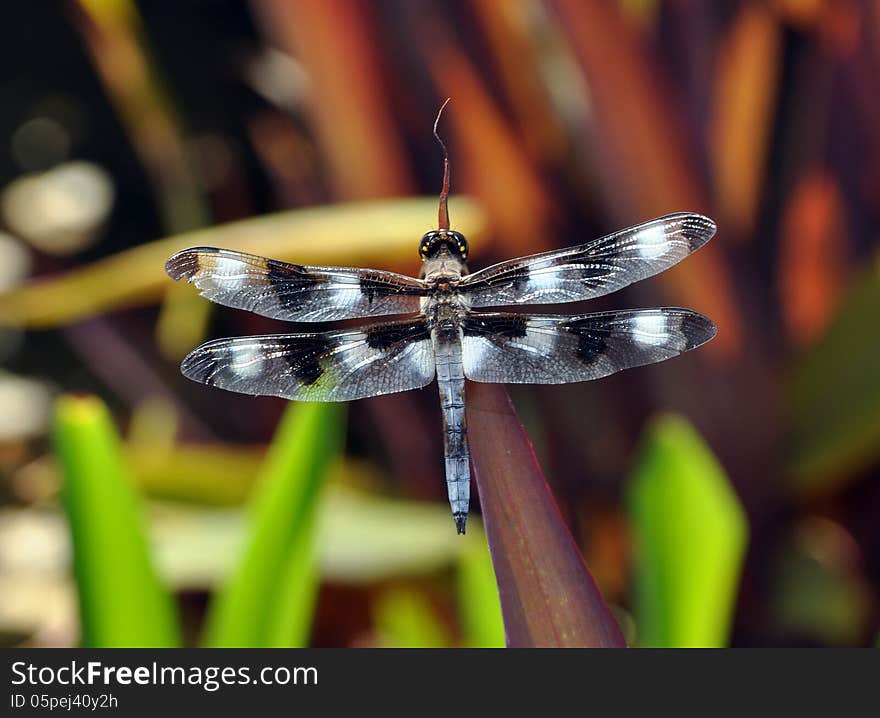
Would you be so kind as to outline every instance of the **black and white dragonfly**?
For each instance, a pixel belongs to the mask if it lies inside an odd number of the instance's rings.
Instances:
[[[172,278],[191,281],[205,297],[220,304],[291,322],[318,322],[401,315],[397,318],[319,333],[296,333],[216,339],[200,346],[185,358],[180,369],[187,378],[215,387],[251,395],[271,395],[299,401],[347,401],[421,388],[437,379],[443,419],[446,478],[450,505],[458,532],[464,534],[469,504],[470,476],[465,406],[465,380],[500,383],[559,384],[597,379],[628,368],[664,361],[699,346],[715,336],[716,328],[708,318],[688,309],[666,307],[567,315],[513,313],[489,308],[576,302],[602,296],[666,270],[705,244],[716,232],[714,221],[694,212],[671,214],[609,235],[583,245],[513,259],[470,273],[467,268],[468,244],[463,234],[450,229],[447,209],[448,165],[446,161],[438,229],[425,233],[418,246],[423,265],[419,278],[373,269],[299,265],[213,247],[188,248],[170,257],[165,269]]]

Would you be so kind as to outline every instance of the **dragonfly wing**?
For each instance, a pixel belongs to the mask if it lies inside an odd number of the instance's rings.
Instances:
[[[207,385],[250,395],[268,395],[303,401],[346,401],[420,388],[431,382],[435,373],[434,355],[428,328],[424,318],[415,320],[386,323],[330,332],[244,337],[213,340],[197,348],[183,360],[181,371],[190,379]]]
[[[715,234],[716,224],[708,217],[690,212],[670,215],[611,234],[587,244],[533,255],[500,263],[464,276],[458,290],[467,295],[472,307],[560,303],[592,299],[618,290],[630,284],[650,277],[672,266],[705,244]]]
[[[559,384],[597,379],[628,368],[659,362],[677,356],[706,342],[716,334],[715,325],[704,316],[690,310],[677,308],[659,308],[595,313],[578,316],[526,315],[506,313],[474,313],[465,321],[463,341],[463,367],[466,378],[480,382],[505,383]]]
[[[298,265],[229,250],[207,247],[194,247],[174,254],[166,263],[166,271],[174,280],[185,279],[198,287],[202,295],[222,305],[247,310],[267,317],[288,321],[318,322],[418,312],[420,298],[426,294],[429,286],[420,280],[391,272],[368,269]]]

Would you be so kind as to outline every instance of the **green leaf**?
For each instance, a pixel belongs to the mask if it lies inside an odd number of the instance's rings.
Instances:
[[[496,580],[485,535],[476,527],[476,522],[472,521],[468,533],[467,545],[460,555],[458,566],[457,587],[459,611],[464,629],[465,641],[468,646],[488,648],[505,646],[504,625]]]
[[[89,396],[64,396],[57,402],[54,429],[55,450],[63,472],[62,501],[69,520],[72,539],[74,571],[79,595],[83,645],[89,647],[163,647],[180,645],[181,640],[177,616],[172,598],[158,580],[147,546],[138,496],[128,479],[117,435],[107,408],[98,398]]]
[[[265,643],[269,647],[303,647],[308,644],[319,587],[318,554],[316,547],[316,506],[306,518],[291,545],[288,559],[279,577],[275,609],[268,617]]]
[[[708,447],[689,423],[681,417],[670,415],[655,420],[648,430],[628,488],[627,505],[636,546],[635,577],[635,612],[639,645],[671,647],[724,646],[728,640],[743,556],[747,541],[747,522],[740,504],[722,469]]]
[[[243,553],[229,581],[220,590],[210,607],[204,642],[209,646],[226,647],[302,646],[307,641],[317,588],[317,577],[314,538],[317,511],[328,466],[341,450],[343,427],[343,406],[336,404],[290,403],[270,448],[250,505],[250,527]]]
[[[790,467],[793,488],[802,496],[832,489],[880,457],[880,360],[880,333],[871,330],[880,315],[880,272],[872,268],[855,285],[839,314],[822,340],[795,365],[789,389],[789,424],[791,428],[791,446]]]

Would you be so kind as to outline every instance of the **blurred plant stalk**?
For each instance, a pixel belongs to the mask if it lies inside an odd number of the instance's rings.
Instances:
[[[710,211],[709,192],[697,173],[696,153],[690,148],[671,83],[654,60],[645,41],[624,18],[616,3],[551,0],[568,37],[592,103],[593,111],[588,136],[603,171],[601,175],[606,203],[620,226],[627,226],[637,219],[647,219],[675,211]],[[675,267],[656,279],[673,298],[712,317],[720,329],[715,340],[705,348],[708,353],[729,358],[737,356],[742,349],[742,318],[735,299],[734,288],[716,242],[691,258],[686,267]]]
[[[357,264],[396,268],[412,268],[415,264],[419,232],[435,225],[437,207],[436,198],[410,198],[332,205],[277,213],[185,233],[133,248],[55,277],[40,278],[0,296],[0,324],[43,329],[68,324],[99,313],[149,304],[157,300],[170,282],[163,269],[165,261],[175,252],[188,246],[209,245],[269,256],[277,259],[313,264]],[[457,225],[468,237],[479,240],[486,234],[486,214],[474,200],[456,196],[451,202]],[[192,297],[196,297],[195,289],[180,284]]]
[[[550,248],[549,222],[556,211],[553,198],[546,189],[535,168],[522,150],[521,141],[514,129],[496,106],[476,70],[453,44],[438,46],[428,57],[432,74],[442,93],[453,98],[453,104],[446,110],[456,139],[462,150],[453,165],[454,176],[462,177],[462,183],[484,203],[490,215],[493,228],[504,241],[504,254],[516,256]]]
[[[137,6],[132,0],[72,0],[77,25],[97,71],[143,165],[149,175],[166,232],[175,234],[211,224],[211,216],[207,195],[187,155],[182,122],[175,109],[147,44]],[[165,354],[179,358],[188,347],[204,338],[211,310],[207,303],[196,301],[192,295],[176,285],[169,285],[157,325],[157,341]]]
[[[305,104],[321,153],[328,165],[332,187],[338,199],[352,200],[409,194],[414,186],[385,86],[386,73],[380,55],[381,44],[376,36],[369,4],[354,2],[326,2],[322,0],[251,0],[255,15],[262,23],[265,34],[303,65],[309,78],[308,95]],[[350,62],[341,58],[357,58]]]
[[[782,28],[772,9],[764,4],[748,3],[742,6],[727,31],[718,54],[711,123],[708,128],[709,155],[714,183],[714,193],[719,209],[719,224],[729,226],[732,236],[741,240],[747,240],[754,235],[762,189],[765,185],[765,170],[774,116],[777,111],[779,74],[781,70]]]
[[[202,189],[187,159],[180,119],[175,111],[147,47],[137,5],[131,0],[70,0],[76,23],[98,74],[131,140],[133,148],[151,177],[160,211],[169,232],[177,233],[208,224],[210,217]]]

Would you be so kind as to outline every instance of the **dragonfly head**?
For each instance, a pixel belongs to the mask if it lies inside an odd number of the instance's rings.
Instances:
[[[437,126],[443,111],[449,101],[448,97],[438,111],[434,124],[433,132],[436,139],[443,151],[444,168],[442,189],[440,195],[438,217],[438,229],[430,231],[423,236],[419,245],[419,254],[423,261],[431,260],[437,257],[455,257],[463,263],[467,260],[468,248],[467,241],[461,233],[450,229],[450,223],[448,209],[448,197],[450,185],[450,172],[448,155],[445,144],[438,133]]]
[[[453,230],[442,229],[430,231],[423,236],[419,245],[419,254],[423,261],[432,259],[445,252],[459,259],[463,262],[467,260],[468,250],[468,243],[462,234]]]

